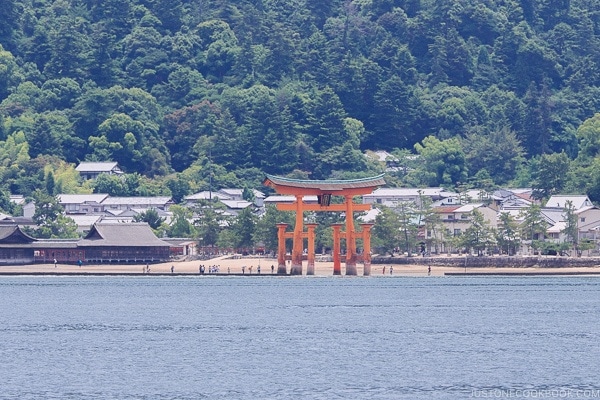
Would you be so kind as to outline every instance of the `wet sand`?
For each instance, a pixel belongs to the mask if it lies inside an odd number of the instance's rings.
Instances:
[[[533,267],[527,268],[466,268],[432,266],[429,274],[427,265],[412,265],[372,264],[371,269],[371,276],[376,277],[422,276],[471,275],[579,275],[587,274],[592,275],[600,275],[600,267],[542,268]],[[149,264],[150,271],[148,275],[199,275],[200,264],[205,266],[205,275],[210,275],[209,270],[211,266],[219,265],[219,275],[242,275],[242,267],[246,266],[244,275],[258,276],[258,266],[260,266],[260,275],[267,276],[272,275],[271,268],[277,273],[277,260],[269,258],[231,258],[230,255],[207,260],[173,262]],[[146,264],[106,265],[85,264],[81,267],[74,265],[58,263],[56,267],[52,264],[10,265],[0,265],[0,275],[77,275],[81,274],[90,275],[141,275],[145,273]],[[333,276],[333,262],[316,261],[315,266],[315,276]],[[363,276],[363,265],[357,264],[358,276]],[[306,274],[306,262],[304,262],[302,273]],[[345,266],[342,262],[342,275],[345,275]]]

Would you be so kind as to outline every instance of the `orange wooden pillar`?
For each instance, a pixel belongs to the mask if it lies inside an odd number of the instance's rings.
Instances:
[[[286,251],[285,240],[285,231],[288,225],[289,224],[283,223],[276,224],[278,231],[278,262],[277,275],[287,275],[285,255]]]
[[[315,230],[318,225],[319,224],[313,223],[306,224],[308,232],[308,243],[307,266],[307,270],[306,275],[314,275],[315,269]]]
[[[303,200],[303,195],[299,194],[301,195],[296,195],[296,220],[294,229],[293,244],[291,266],[290,275],[302,275],[302,263],[303,241]]]
[[[340,223],[332,224],[333,232],[333,247],[332,251],[333,259],[333,275],[341,275],[341,248],[340,244],[341,232],[340,232],[342,224]]]
[[[352,195],[345,195],[346,215],[346,275],[357,275],[356,256],[356,246],[354,226],[353,213],[353,206]]]
[[[362,230],[363,250],[364,248],[363,260],[364,266],[363,275],[368,277],[371,273],[371,229],[374,224],[370,223],[361,223]]]

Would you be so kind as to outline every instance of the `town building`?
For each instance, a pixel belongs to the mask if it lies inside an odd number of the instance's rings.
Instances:
[[[76,168],[76,170],[84,180],[91,180],[96,179],[99,175],[103,174],[116,175],[120,175],[124,173],[119,167],[117,162],[81,162]]]

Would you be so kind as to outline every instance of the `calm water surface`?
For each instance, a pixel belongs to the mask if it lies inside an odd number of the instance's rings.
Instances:
[[[0,282],[0,399],[459,399],[503,394],[543,394],[553,389],[565,393],[594,394],[600,387],[600,277],[373,278],[195,277],[1,277]]]

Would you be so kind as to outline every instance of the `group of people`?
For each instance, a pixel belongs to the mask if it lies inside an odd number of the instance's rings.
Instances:
[[[245,274],[246,270],[247,267],[244,264],[241,268],[242,270],[242,274]],[[257,267],[257,274],[260,274],[261,272],[261,267],[259,264]],[[253,268],[252,264],[248,269],[249,274],[252,274]]]
[[[209,266],[208,267],[208,273],[210,274],[215,273],[219,273],[220,271],[220,266],[218,265],[211,265]],[[199,273],[201,274],[205,274],[206,272],[206,268],[205,266],[201,264],[199,267]]]

